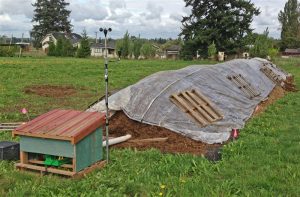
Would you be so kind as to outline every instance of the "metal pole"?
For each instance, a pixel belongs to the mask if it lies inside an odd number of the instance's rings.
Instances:
[[[108,97],[108,57],[107,40],[107,35],[108,31],[111,31],[111,28],[107,29],[104,29],[100,28],[100,31],[103,31],[105,36],[105,95],[106,113],[106,126],[105,124],[106,130],[106,161],[108,164],[109,160],[109,114]]]
[[[105,35],[105,37],[105,68],[105,90],[106,112],[106,148],[107,164],[109,161],[109,130],[109,115],[108,98],[108,68],[107,45],[107,39]]]

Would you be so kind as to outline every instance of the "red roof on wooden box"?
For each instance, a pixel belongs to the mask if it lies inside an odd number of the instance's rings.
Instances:
[[[71,141],[73,145],[75,144],[98,128],[105,122],[105,115],[97,112],[86,112],[71,110],[53,110],[40,116],[19,127],[13,131],[13,135],[28,136],[43,138],[63,140]]]

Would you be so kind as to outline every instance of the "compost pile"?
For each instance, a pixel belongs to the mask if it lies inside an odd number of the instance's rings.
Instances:
[[[109,97],[109,109],[116,111],[123,111],[117,113],[111,120],[111,127],[113,135],[132,134],[134,138],[143,138],[168,137],[168,141],[154,144],[156,145],[142,144],[130,144],[130,141],[118,146],[134,146],[142,149],[151,146],[159,149],[163,151],[174,152],[189,152],[194,153],[205,152],[206,148],[210,146],[209,144],[224,143],[230,139],[231,132],[232,128],[243,128],[247,120],[252,116],[256,109],[264,110],[256,107],[262,102],[266,100],[276,86],[280,86],[280,82],[284,82],[291,76],[280,69],[275,65],[263,59],[256,58],[248,60],[235,60],[211,66],[195,65],[184,68],[179,70],[159,72],[149,76]],[[194,90],[202,94],[211,101],[213,108],[217,109],[222,114],[222,118],[210,124],[201,126],[183,110],[170,101],[170,97],[176,93],[188,90]],[[251,98],[242,91],[243,87],[239,87],[230,80],[228,76],[239,76],[245,79],[255,93]],[[104,101],[100,101],[87,110],[101,112],[105,111],[105,105]],[[275,89],[275,94],[279,92]]]

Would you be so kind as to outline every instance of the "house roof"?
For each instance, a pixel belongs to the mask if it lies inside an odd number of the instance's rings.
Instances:
[[[73,45],[74,44],[80,42],[80,41],[82,38],[82,36],[76,33],[68,33],[58,32],[55,32],[48,34],[41,40],[44,40],[47,36],[52,35],[55,39],[64,38],[69,39]]]
[[[13,135],[27,136],[36,137],[69,141],[74,144],[75,144],[84,138],[105,123],[105,115],[100,113],[90,112],[86,112],[71,110],[53,110],[40,116],[19,127],[13,131]]]
[[[299,54],[300,53],[300,49],[285,49],[285,53],[292,53]]]
[[[181,46],[179,45],[171,45],[171,46],[166,48],[167,51],[180,51],[181,50]]]
[[[104,43],[92,43],[90,47],[93,48],[98,48],[96,49],[105,48]],[[115,49],[115,41],[110,40],[109,42],[108,40],[107,47],[109,49]]]

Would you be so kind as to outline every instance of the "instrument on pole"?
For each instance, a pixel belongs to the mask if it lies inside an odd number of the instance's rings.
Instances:
[[[100,28],[99,31],[104,33],[105,39],[105,94],[106,112],[106,126],[105,124],[106,132],[106,160],[108,164],[109,158],[109,141],[108,143],[109,137],[109,127],[108,129],[109,123],[109,115],[108,98],[108,57],[107,40],[107,33],[112,31],[112,29],[111,28],[105,29],[107,28]]]

